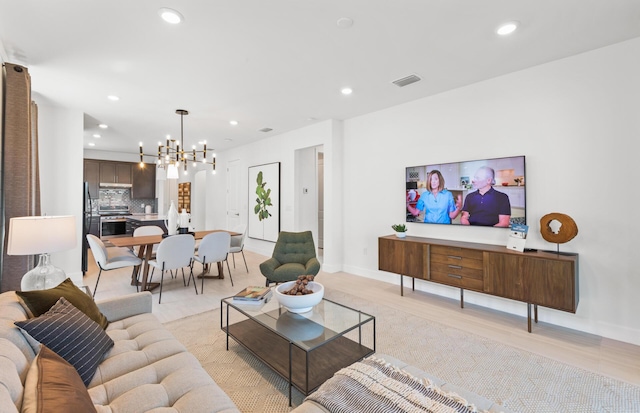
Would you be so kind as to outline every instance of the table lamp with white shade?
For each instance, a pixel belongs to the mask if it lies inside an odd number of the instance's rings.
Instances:
[[[28,216],[11,218],[9,227],[7,255],[40,255],[38,265],[23,276],[21,283],[21,291],[50,289],[56,286],[66,279],[66,275],[63,270],[52,265],[50,261],[50,253],[68,250],[77,246],[75,216]]]

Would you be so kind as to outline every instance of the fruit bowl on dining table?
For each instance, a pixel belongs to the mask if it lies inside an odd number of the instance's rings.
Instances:
[[[290,291],[296,285],[298,281],[291,281],[281,284],[275,288],[275,294],[280,304],[284,306],[289,311],[293,313],[304,313],[312,310],[314,306],[320,303],[324,295],[324,287],[319,283],[309,280],[305,286],[306,290],[311,292],[306,294],[294,295],[286,294],[285,292]]]

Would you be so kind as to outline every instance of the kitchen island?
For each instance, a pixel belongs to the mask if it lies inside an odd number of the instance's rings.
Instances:
[[[167,230],[164,221],[164,217],[157,214],[150,214],[140,213],[138,214],[133,214],[127,217],[126,227],[126,231],[127,235],[132,235],[136,228],[143,226],[158,226],[163,229],[166,234]]]

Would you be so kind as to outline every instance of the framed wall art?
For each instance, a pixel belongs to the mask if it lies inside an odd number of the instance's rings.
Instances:
[[[250,238],[259,239],[267,241],[276,242],[280,231],[280,162],[248,167],[248,175],[249,200],[248,235]]]

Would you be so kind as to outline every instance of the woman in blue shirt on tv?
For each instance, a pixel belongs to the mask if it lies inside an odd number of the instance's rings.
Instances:
[[[462,207],[462,200],[460,195],[455,201],[452,193],[445,188],[445,181],[440,171],[433,170],[428,173],[427,180],[427,189],[421,196],[415,208],[411,207],[407,202],[407,208],[411,214],[415,216],[419,215],[421,211],[425,210],[424,223],[430,223],[451,224],[452,220],[458,216]]]

